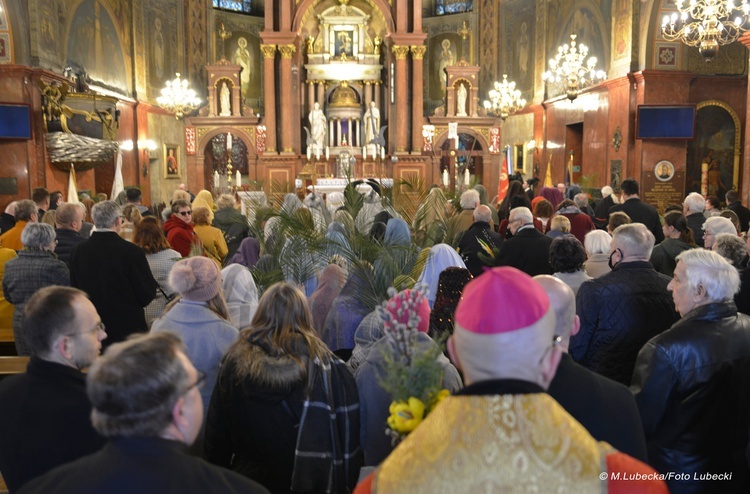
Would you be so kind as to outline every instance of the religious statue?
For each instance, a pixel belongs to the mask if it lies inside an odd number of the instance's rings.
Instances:
[[[220,91],[220,116],[231,116],[230,97],[230,92],[229,88],[228,83],[224,82]]]
[[[155,73],[157,78],[161,79],[164,73],[165,51],[164,40],[162,32],[162,21],[157,17],[154,21],[154,27],[155,29],[153,37],[154,43],[153,52]]]
[[[308,55],[313,54],[314,54],[314,40],[313,36],[310,35],[306,40],[306,44],[307,50]]]
[[[444,39],[441,43],[442,50],[440,54],[438,68],[438,73],[439,79],[442,83],[441,87],[444,92],[447,84],[447,74],[444,68],[455,65],[455,56],[453,51],[451,48],[451,43],[449,39]]]
[[[380,54],[380,47],[382,43],[382,39],[380,37],[376,35],[373,41],[373,52],[376,56]]]
[[[364,144],[368,145],[373,144],[372,140],[378,137],[380,125],[380,115],[379,110],[376,106],[375,102],[371,101],[368,109],[364,115],[364,127],[365,131],[364,133],[365,139]]]
[[[311,136],[314,141],[313,147],[315,148],[316,153],[324,147],[327,123],[327,120],[325,115],[321,109],[319,103],[315,102],[313,107],[308,117],[311,130]]]
[[[251,54],[247,47],[247,41],[245,37],[239,37],[238,42],[238,46],[235,52],[234,59],[235,64],[240,65],[242,68],[240,75],[241,88],[244,95],[247,97],[250,83],[250,71],[252,63],[251,58]]]
[[[459,84],[458,88],[456,92],[457,100],[457,111],[456,116],[467,116],[467,110],[466,106],[467,96],[467,90],[465,84]]]

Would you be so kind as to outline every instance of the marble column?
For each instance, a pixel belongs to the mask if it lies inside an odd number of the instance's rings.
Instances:
[[[407,110],[408,106],[407,79],[407,68],[406,57],[409,51],[409,46],[403,45],[393,45],[392,50],[396,59],[395,75],[396,79],[395,85],[396,89],[395,94],[396,98],[395,102],[396,110],[396,127],[395,131],[396,141],[396,152],[407,152],[408,120]]]
[[[336,146],[340,146],[342,141],[342,128],[341,121],[340,119],[336,119],[337,125],[337,137],[335,143]]]
[[[412,84],[412,144],[411,148],[412,152],[421,152],[422,146],[423,104],[423,60],[426,50],[426,46],[422,45],[413,45],[410,47],[412,54],[413,73]]]
[[[292,61],[292,57],[296,51],[296,47],[292,44],[286,45],[279,45],[278,49],[281,53],[279,90],[281,99],[286,104],[290,105],[294,98],[292,91],[292,73],[291,69]],[[289,110],[280,113],[281,141],[282,153],[293,153],[293,111]]]
[[[376,104],[376,106],[382,112],[380,100],[380,89],[381,83],[382,82],[378,81],[372,85],[373,90],[374,100]]]
[[[275,87],[275,59],[276,45],[272,44],[262,44],[260,47],[264,57],[264,87],[265,113],[263,122],[266,127],[266,149],[265,154],[274,154],[277,152],[276,145],[276,130]]]
[[[333,147],[334,145],[334,120],[330,118],[329,123],[329,131],[328,135],[329,139],[329,147]]]

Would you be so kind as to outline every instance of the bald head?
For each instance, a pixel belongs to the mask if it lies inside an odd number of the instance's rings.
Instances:
[[[474,210],[473,214],[473,218],[475,222],[490,222],[492,218],[491,210],[488,206],[484,205],[478,205]]]
[[[580,326],[579,318],[576,314],[576,309],[575,296],[573,290],[565,283],[561,280],[551,275],[539,275],[532,278],[541,286],[548,296],[556,317],[556,323],[555,334],[562,338],[560,345],[566,352],[569,345],[569,341],[571,336],[577,333]]]

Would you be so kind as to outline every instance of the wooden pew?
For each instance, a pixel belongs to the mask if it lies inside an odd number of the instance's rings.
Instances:
[[[13,332],[12,328],[0,328],[0,356],[13,356],[17,355],[15,347],[14,340]]]
[[[13,375],[22,373],[26,371],[26,367],[30,357],[8,356],[0,356],[0,379]]]

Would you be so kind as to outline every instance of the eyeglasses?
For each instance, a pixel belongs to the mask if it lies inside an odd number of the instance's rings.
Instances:
[[[195,388],[200,390],[204,388],[207,376],[203,371],[196,369],[198,378],[197,376],[196,382],[187,387],[184,394],[187,394],[191,389]]]
[[[192,211],[181,211],[176,214],[178,214],[182,216],[188,216],[192,214]]]
[[[84,335],[101,331],[106,333],[106,328],[104,324],[100,321],[92,328],[88,330],[80,332],[74,333],[65,334],[65,336],[69,336]]]

